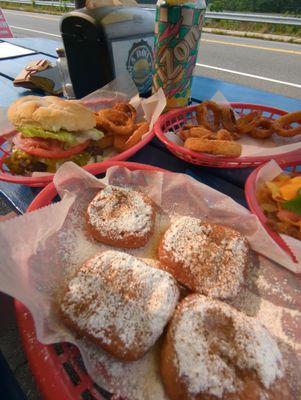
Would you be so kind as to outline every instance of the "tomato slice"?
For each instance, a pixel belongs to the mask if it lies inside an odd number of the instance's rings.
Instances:
[[[35,138],[28,138],[22,137],[22,133],[17,133],[13,138],[13,142],[15,146],[27,153],[33,155],[37,156],[41,158],[52,158],[54,159],[67,158],[82,152],[90,144],[90,139],[84,142],[64,150],[64,144],[56,140],[51,139]]]

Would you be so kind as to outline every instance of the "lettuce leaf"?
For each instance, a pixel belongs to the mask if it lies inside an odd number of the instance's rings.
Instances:
[[[63,130],[56,132],[45,130],[39,127],[27,125],[19,129],[24,137],[37,137],[41,138],[59,140],[57,141],[63,142],[69,145],[69,146],[73,145],[77,143],[75,136],[71,133],[67,131]]]
[[[293,199],[282,203],[282,208],[295,213],[296,214],[301,215],[301,189],[300,189],[296,198]]]
[[[61,130],[57,132],[49,131],[36,126],[27,125],[19,129],[24,137],[36,137],[48,139],[52,139],[57,140],[64,143],[69,147],[85,141],[89,139],[95,141],[100,139],[105,135],[100,131],[95,128],[86,131],[82,131],[74,132],[74,134],[69,132],[65,130]]]

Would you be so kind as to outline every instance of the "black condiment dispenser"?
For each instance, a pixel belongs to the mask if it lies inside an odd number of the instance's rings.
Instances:
[[[71,79],[76,98],[80,98],[103,86],[128,70],[137,87],[140,94],[146,96],[151,93],[153,60],[154,24],[154,12],[138,7],[101,7],[89,10],[84,8],[67,13],[61,18],[60,28],[64,45]]]

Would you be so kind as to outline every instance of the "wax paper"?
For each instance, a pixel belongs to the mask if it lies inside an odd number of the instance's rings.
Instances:
[[[59,202],[0,224],[0,271],[1,275],[0,290],[16,298],[24,303],[33,315],[38,340],[46,344],[64,341],[73,343],[79,347],[88,371],[94,380],[101,386],[108,390],[131,400],[166,400],[159,373],[160,339],[156,344],[142,359],[132,363],[125,363],[117,361],[102,351],[99,347],[77,338],[61,321],[57,312],[57,298],[62,286],[82,263],[97,252],[110,248],[92,240],[85,229],[85,211],[89,202],[103,185],[108,183],[140,190],[152,198],[156,206],[157,215],[155,225],[155,232],[146,247],[126,251],[144,259],[153,266],[157,265],[157,251],[160,238],[169,225],[171,219],[181,215],[188,215],[200,218],[206,218],[236,228],[247,237],[253,250],[258,251],[273,259],[284,260],[286,256],[265,232],[255,216],[226,196],[184,174],[177,174],[169,172],[137,171],[132,172],[123,167],[113,167],[108,170],[105,178],[99,180],[69,161],[61,167],[53,179],[61,198]],[[290,272],[263,257],[257,258],[254,254],[254,261],[250,262],[247,283],[232,304],[252,316],[258,316],[276,338],[282,346],[285,362],[290,368],[288,374],[291,385],[295,392],[301,395],[300,384],[297,378],[300,373],[300,347],[298,333],[301,327],[300,300],[301,287],[299,278]]]

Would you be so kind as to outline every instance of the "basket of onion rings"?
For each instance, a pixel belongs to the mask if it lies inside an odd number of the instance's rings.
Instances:
[[[245,195],[249,208],[258,218],[264,228],[270,236],[288,255],[296,265],[301,264],[301,171],[300,167],[301,163],[301,157],[291,156],[285,161],[278,161],[272,160],[257,167],[249,176],[245,185]]]
[[[300,146],[301,122],[301,112],[288,113],[283,110],[268,106],[242,103],[216,103],[212,101],[206,101],[200,104],[174,110],[163,115],[159,118],[154,127],[156,135],[174,155],[188,162],[199,165],[222,168],[236,168],[255,167],[273,158],[277,160],[285,160],[288,155],[301,154]]]

